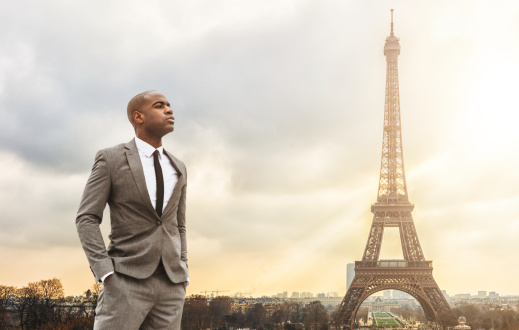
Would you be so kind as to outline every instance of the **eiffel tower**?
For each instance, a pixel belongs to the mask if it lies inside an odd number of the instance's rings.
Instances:
[[[417,234],[411,212],[415,205],[409,202],[404,169],[401,128],[398,73],[398,56],[400,52],[399,38],[394,35],[393,28],[393,10],[391,10],[391,34],[386,38],[384,53],[387,62],[385,96],[383,140],[380,176],[377,200],[371,207],[371,211],[374,215],[362,261],[355,261],[355,276],[338,310],[338,316],[344,325],[351,327],[356,327],[355,316],[360,306],[365,299],[377,292],[390,289],[399,290],[407,293],[414,297],[421,305],[427,320],[440,324],[439,314],[450,311],[450,307],[434,279],[432,273],[432,262],[425,259]],[[398,227],[400,236],[404,260],[380,260],[379,256],[385,227]]]

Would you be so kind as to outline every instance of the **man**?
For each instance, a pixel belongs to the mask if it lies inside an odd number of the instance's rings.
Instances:
[[[130,142],[99,151],[83,194],[76,220],[79,237],[96,280],[103,282],[96,312],[94,329],[180,329],[180,324],[186,287],[189,283],[187,257],[185,220],[186,198],[186,170],[184,164],[162,148],[162,137],[174,130],[174,117],[170,104],[164,95],[156,91],[147,91],[132,98],[128,104],[127,113],[137,136]],[[109,247],[105,247],[99,226],[107,203],[110,209],[111,234]]]

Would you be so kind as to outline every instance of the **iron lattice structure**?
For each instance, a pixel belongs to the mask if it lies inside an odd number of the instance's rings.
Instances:
[[[414,207],[408,198],[403,158],[399,93],[398,70],[398,57],[400,53],[399,39],[394,35],[393,26],[393,10],[391,10],[391,34],[386,38],[384,53],[387,62],[385,96],[383,140],[380,175],[377,202],[371,206],[371,210],[374,215],[368,239],[362,261],[355,261],[355,276],[339,308],[338,317],[342,318],[342,323],[350,327],[355,327],[355,316],[362,302],[371,295],[379,291],[390,289],[400,290],[413,296],[421,305],[425,315],[429,321],[440,323],[439,315],[450,310],[450,307],[434,279],[432,273],[432,261],[425,260],[411,213]],[[379,260],[383,235],[385,227],[399,227],[404,260]]]

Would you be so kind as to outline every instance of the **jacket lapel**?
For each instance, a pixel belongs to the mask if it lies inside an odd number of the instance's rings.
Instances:
[[[144,174],[143,169],[138,150],[135,143],[135,139],[132,139],[131,141],[125,144],[125,151],[128,163],[133,176],[140,194],[145,203],[147,207],[153,211],[153,213],[158,215],[153,207],[147,188]]]
[[[181,193],[179,190],[181,189],[185,182],[185,174],[183,171],[183,167],[177,159],[166,150],[164,150],[164,152],[167,156],[171,162],[178,174],[178,180],[174,188],[167,205],[166,206],[163,213],[163,218],[166,213],[167,213],[172,209],[174,204],[175,204],[174,197]]]

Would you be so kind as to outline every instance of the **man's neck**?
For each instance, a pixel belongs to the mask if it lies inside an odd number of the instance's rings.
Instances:
[[[140,134],[137,133],[136,136],[143,141],[147,143],[156,149],[163,145],[162,144],[161,138],[153,138],[146,135]]]

